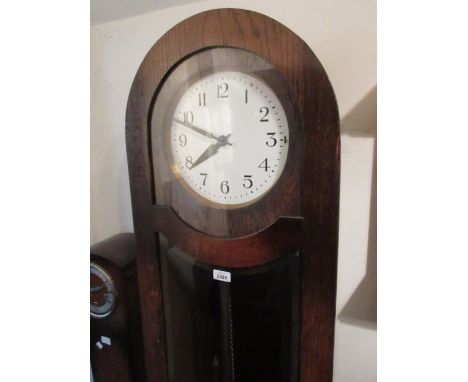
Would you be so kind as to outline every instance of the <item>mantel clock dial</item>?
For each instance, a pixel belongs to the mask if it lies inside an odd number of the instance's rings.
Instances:
[[[92,318],[103,318],[109,316],[112,312],[115,306],[117,297],[117,292],[113,281],[110,275],[99,265],[91,263],[90,268],[90,313]]]

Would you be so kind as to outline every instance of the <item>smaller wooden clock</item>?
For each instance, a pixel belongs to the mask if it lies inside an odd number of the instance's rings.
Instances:
[[[126,120],[126,137],[135,232],[138,248],[137,267],[140,290],[147,382],[332,382],[336,281],[340,151],[338,111],[333,91],[323,67],[308,46],[296,35],[278,22],[258,13],[234,9],[218,9],[193,16],[172,28],[151,48],[137,72],[129,96]]]
[[[128,382],[144,380],[144,371],[141,354],[143,350],[142,344],[138,289],[136,277],[135,260],[135,243],[133,234],[120,234],[96,244],[91,248],[90,281],[90,309],[91,329],[90,334],[91,360],[94,382]]]

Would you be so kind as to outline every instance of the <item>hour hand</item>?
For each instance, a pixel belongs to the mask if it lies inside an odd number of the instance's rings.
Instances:
[[[191,169],[192,169],[212,156],[217,153],[218,150],[223,144],[219,142],[216,143],[211,145],[196,159],[196,160],[190,168]]]

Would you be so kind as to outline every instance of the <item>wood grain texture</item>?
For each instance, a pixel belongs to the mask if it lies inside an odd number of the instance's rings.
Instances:
[[[154,207],[155,193],[152,178],[152,162],[149,138],[149,122],[154,96],[161,83],[174,66],[189,55],[206,48],[227,46],[244,49],[254,53],[271,63],[286,81],[299,109],[303,130],[297,138],[303,143],[299,172],[300,204],[298,214],[302,219],[298,230],[301,241],[298,246],[302,249],[302,309],[300,377],[301,382],[332,382],[335,312],[340,155],[338,110],[332,88],[323,67],[308,46],[296,35],[278,22],[255,12],[233,9],[219,9],[198,14],[177,25],[164,35],[151,49],[141,64],[132,86],[127,107],[126,126],[127,149],[134,221],[138,252],[137,261],[144,333],[147,380],[153,382],[167,382],[164,318],[160,274],[158,232],[163,233],[182,246],[204,248],[197,253],[205,254],[218,245],[244,248],[248,253],[248,240],[241,244],[220,244],[222,239],[207,236],[189,227],[182,228],[178,222],[173,229],[157,225],[164,219],[159,209]],[[282,229],[283,235],[267,230],[259,232],[272,240],[275,235],[279,249],[288,239]],[[183,231],[189,236],[186,242],[181,241]],[[212,262],[227,260],[211,256]],[[281,211],[277,211],[276,219],[281,217]]]
[[[180,219],[170,207],[155,207],[154,222],[155,231],[163,233],[168,241],[170,247],[177,247],[198,260],[220,267],[235,268],[255,267],[273,261],[282,255],[300,250],[302,237],[301,233],[302,219],[298,218],[281,218],[264,230],[253,235],[241,238],[228,240],[210,237],[203,233],[193,230]]]

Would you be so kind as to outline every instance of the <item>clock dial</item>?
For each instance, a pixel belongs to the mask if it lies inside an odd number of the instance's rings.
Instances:
[[[102,318],[108,316],[112,311],[115,305],[117,295],[113,281],[107,272],[97,264],[91,263],[90,270],[90,312],[92,317],[97,318]]]
[[[269,191],[280,177],[285,165],[288,153],[289,135],[288,123],[285,112],[278,98],[270,87],[260,79],[244,73],[232,71],[221,71],[209,75],[194,83],[187,89],[178,102],[171,122],[170,137],[170,145],[174,163],[173,170],[193,192],[212,202],[235,207],[255,201]]]

